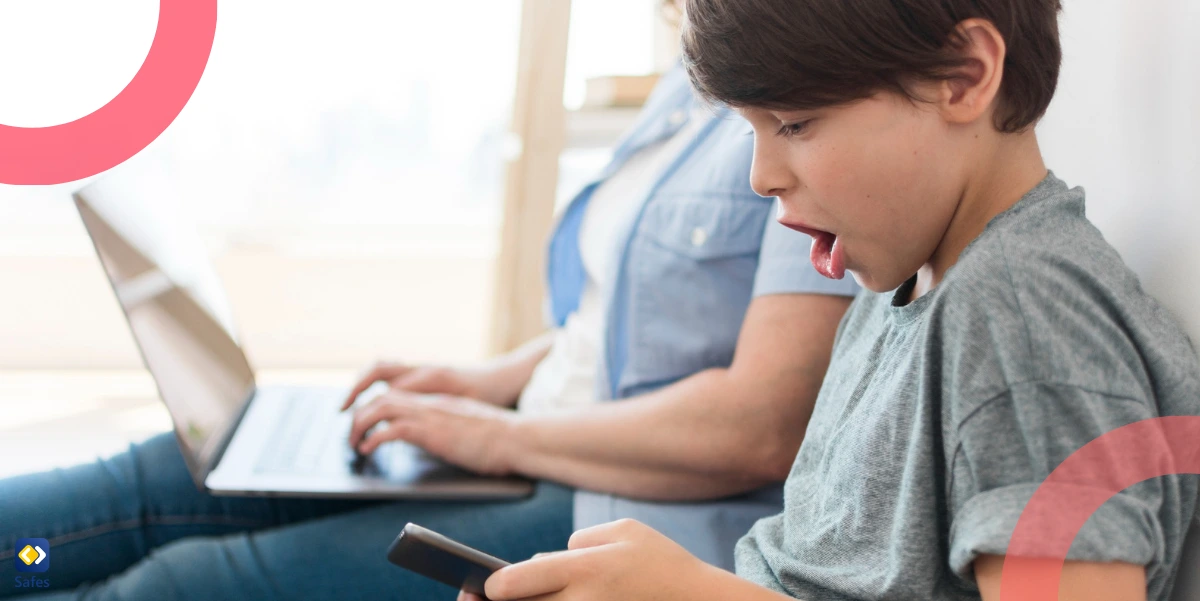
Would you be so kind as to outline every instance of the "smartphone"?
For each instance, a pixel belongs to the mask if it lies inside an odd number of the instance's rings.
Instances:
[[[484,583],[492,573],[510,564],[505,561],[464,545],[437,533],[412,523],[408,523],[389,548],[387,558],[392,563],[426,577],[459,589],[484,597]]]

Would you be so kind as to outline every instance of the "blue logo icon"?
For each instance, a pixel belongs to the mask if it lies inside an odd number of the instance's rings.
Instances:
[[[15,568],[17,572],[47,572],[50,564],[49,551],[50,547],[47,539],[41,538],[20,538],[16,544],[16,553],[14,559]]]

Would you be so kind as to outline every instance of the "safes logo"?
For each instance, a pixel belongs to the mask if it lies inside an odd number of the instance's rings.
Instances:
[[[50,564],[49,551],[50,546],[47,539],[39,538],[22,538],[17,541],[14,561],[16,572],[47,572]]]
[[[41,538],[20,538],[16,544],[14,558],[15,569],[19,573],[43,573],[48,571],[50,563],[50,546],[47,539]],[[50,588],[50,580],[47,578],[29,575],[23,576],[18,574],[14,580],[15,586],[20,589],[29,588]]]

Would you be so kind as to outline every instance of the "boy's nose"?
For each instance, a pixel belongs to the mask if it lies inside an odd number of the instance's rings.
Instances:
[[[783,195],[796,184],[796,178],[787,167],[786,163],[779,158],[784,154],[773,149],[765,148],[766,144],[761,137],[756,136],[755,149],[751,166],[750,185],[754,192],[763,197],[774,197]]]
[[[765,161],[760,161],[756,155],[751,169],[750,182],[751,187],[756,194],[765,197],[771,197],[782,196],[788,189],[787,177],[777,166],[771,165]]]

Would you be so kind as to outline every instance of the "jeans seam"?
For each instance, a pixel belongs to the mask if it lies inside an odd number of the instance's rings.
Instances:
[[[283,588],[276,580],[267,567],[267,562],[265,562],[256,542],[254,537],[247,537],[246,542],[251,556],[258,566],[265,583],[271,590],[272,596],[276,598],[284,598]]]
[[[152,518],[140,519],[132,519],[104,524],[72,532],[47,539],[48,543],[52,546],[64,544],[123,530],[130,530],[143,526],[211,525],[243,527],[252,528],[264,525],[263,520],[249,520],[223,517],[219,516],[157,516]],[[0,560],[7,559],[16,554],[14,550],[0,550]]]

